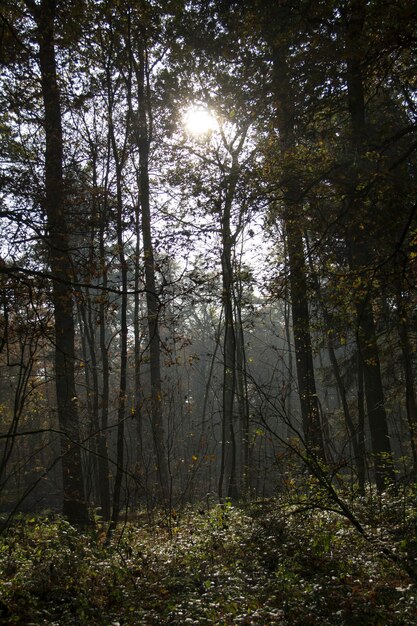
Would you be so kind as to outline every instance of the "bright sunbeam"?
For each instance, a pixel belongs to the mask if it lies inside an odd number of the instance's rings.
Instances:
[[[197,136],[207,134],[218,128],[217,122],[210,110],[201,106],[193,106],[188,109],[184,116],[184,125],[186,130],[191,134]]]

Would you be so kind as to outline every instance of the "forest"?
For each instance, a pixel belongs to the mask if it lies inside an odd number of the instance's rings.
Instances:
[[[417,207],[417,9],[411,0],[1,0],[0,17],[0,623],[41,625],[296,624],[303,625],[417,625]]]

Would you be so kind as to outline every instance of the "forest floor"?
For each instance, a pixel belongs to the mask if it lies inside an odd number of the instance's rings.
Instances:
[[[93,531],[79,531],[60,518],[19,516],[0,537],[0,624],[10,624],[71,626],[78,625],[128,626],[145,625],[223,625],[234,624],[267,626],[271,624],[308,626],[343,625],[405,626],[417,624],[417,588],[402,567],[384,554],[386,547],[395,558],[413,560],[413,552],[417,556],[417,510],[415,498],[387,496],[356,504],[355,514],[362,519],[370,540],[364,539],[347,519],[320,503],[321,509],[306,499],[296,502],[282,498],[253,503],[243,508],[224,505],[200,506],[166,514],[161,513],[148,519],[143,515],[119,526],[110,543],[106,544],[104,526],[98,523]]]

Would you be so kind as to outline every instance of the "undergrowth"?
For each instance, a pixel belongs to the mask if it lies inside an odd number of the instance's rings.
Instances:
[[[238,624],[319,626],[344,624],[348,625],[403,626],[417,624],[416,588],[402,567],[384,556],[384,547],[410,562],[417,556],[416,509],[412,499],[404,505],[404,497],[387,496],[357,503],[357,511],[371,540],[362,537],[350,522],[335,512],[313,506],[306,500],[271,499],[240,508],[230,505],[191,508],[156,516],[152,523],[142,519],[119,526],[109,546],[105,541],[105,528],[98,524],[94,531],[80,532],[62,518],[19,517],[0,540],[0,623],[8,624],[72,626],[77,625],[219,625]]]

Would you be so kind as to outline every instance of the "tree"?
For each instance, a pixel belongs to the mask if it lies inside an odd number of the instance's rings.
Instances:
[[[362,191],[368,176],[368,126],[366,122],[366,111],[364,81],[362,73],[363,53],[363,29],[366,9],[363,0],[353,0],[343,13],[345,32],[346,76],[348,103],[350,119],[350,138],[353,157],[350,170],[347,211],[351,214],[349,238],[351,267],[357,278],[358,287],[355,291],[355,305],[357,320],[357,338],[364,378],[367,411],[375,460],[375,475],[377,487],[381,492],[385,487],[387,481],[393,481],[392,454],[387,422],[373,308],[372,296],[362,278],[372,263],[368,252],[369,246],[368,236],[363,231],[361,220],[365,210]]]
[[[306,261],[302,227],[303,203],[303,190],[299,185],[297,171],[293,166],[293,156],[298,140],[296,126],[296,121],[303,112],[298,110],[294,90],[294,77],[292,73],[291,60],[293,47],[299,43],[297,39],[300,15],[290,4],[285,2],[274,9],[273,20],[268,12],[268,23],[264,19],[264,15],[260,19],[260,30],[270,49],[272,64],[271,88],[274,104],[273,123],[278,133],[279,149],[279,158],[282,163],[282,172],[280,184],[282,195],[282,217],[284,225],[288,255],[291,304],[296,366],[303,429],[306,444],[320,459],[325,459],[323,437],[315,378],[312,348]],[[261,5],[257,11],[263,11]]]
[[[57,0],[44,0],[38,5],[32,0],[24,1],[36,23],[36,33],[44,112],[45,152],[45,194],[43,203],[47,220],[48,233],[46,238],[53,284],[53,295],[55,334],[55,361],[56,395],[59,424],[62,431],[63,503],[63,513],[72,523],[88,523],[88,512],[84,491],[83,472],[79,442],[79,422],[74,372],[75,360],[75,350],[74,346],[75,328],[73,311],[72,274],[68,240],[69,226],[65,208],[65,199],[63,181],[63,146],[60,93],[57,77],[55,49],[55,24],[57,8]]]
[[[152,138],[152,114],[150,96],[150,82],[148,59],[148,52],[144,38],[144,33],[140,33],[138,56],[136,68],[136,79],[137,79],[139,115],[136,138],[139,156],[139,204],[141,211],[141,217],[143,248],[143,255],[145,271],[145,283],[147,310],[150,363],[151,399],[151,421],[159,485],[163,501],[167,501],[169,489],[169,478],[166,455],[162,405],[161,356],[161,341],[159,331],[160,304],[158,299],[155,272],[155,262],[151,228],[150,191],[149,174],[149,155]]]

